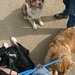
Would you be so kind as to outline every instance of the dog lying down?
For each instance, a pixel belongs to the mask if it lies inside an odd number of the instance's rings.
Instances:
[[[45,64],[46,64],[53,61],[63,57],[64,58],[60,61],[58,61],[58,62],[51,65],[46,68],[51,71],[52,70],[53,71],[53,75],[65,75],[65,73],[73,67],[75,67],[75,62],[73,62],[71,58],[73,53],[75,52],[75,27],[69,27],[71,28],[67,28],[63,30],[54,38],[49,47],[48,52],[45,58]]]
[[[15,66],[18,70],[20,72],[22,72],[26,70],[33,69],[34,68],[34,64],[31,60],[29,56],[29,51],[25,48],[19,43],[17,41],[15,37],[11,37],[11,41],[13,44],[13,45],[9,47],[7,43],[4,43],[2,48],[0,48],[0,66],[5,67],[7,67],[8,69],[9,65],[9,60],[8,56],[6,52],[8,51],[10,58],[12,59]]]

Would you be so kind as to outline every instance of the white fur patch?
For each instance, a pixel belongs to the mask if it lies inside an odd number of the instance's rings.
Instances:
[[[9,47],[8,44],[8,43],[5,42],[3,45],[6,49],[7,48]]]
[[[65,46],[66,46],[68,51],[69,51],[70,54],[71,50],[70,47],[67,43]]]
[[[55,70],[54,75],[58,75],[58,71]]]
[[[0,56],[0,62],[2,60]]]
[[[15,45],[17,41],[15,37],[11,37],[11,40]]]
[[[37,27],[36,25],[35,25],[33,25],[33,29],[35,29],[36,31]]]
[[[29,7],[28,3],[25,3],[25,6],[26,4],[28,14],[34,19],[36,19],[40,18],[42,13],[43,7],[42,10],[36,9],[38,10],[34,11]]]
[[[44,24],[41,20],[39,23],[42,27]]]
[[[12,58],[12,56],[16,58],[17,57],[16,54],[9,54],[9,56],[11,56]]]

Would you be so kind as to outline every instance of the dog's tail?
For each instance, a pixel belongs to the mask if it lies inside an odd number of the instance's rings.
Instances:
[[[8,43],[4,42],[6,43],[3,43],[3,46],[7,49],[9,47]]]

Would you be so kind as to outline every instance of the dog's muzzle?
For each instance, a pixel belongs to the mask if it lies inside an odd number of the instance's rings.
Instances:
[[[39,2],[37,7],[41,10],[42,8],[42,4],[40,3]]]

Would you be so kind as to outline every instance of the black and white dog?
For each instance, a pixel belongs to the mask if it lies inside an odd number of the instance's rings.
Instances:
[[[25,71],[26,70],[33,69],[34,68],[34,64],[30,58],[29,55],[29,50],[28,50],[25,48],[19,43],[17,41],[15,37],[11,37],[11,41],[13,44],[13,45],[9,47],[7,43],[4,43],[3,47],[1,48],[0,49],[0,66],[4,66],[9,67],[9,58],[7,52],[7,50],[11,59],[12,59],[15,66],[18,70],[19,73]]]

